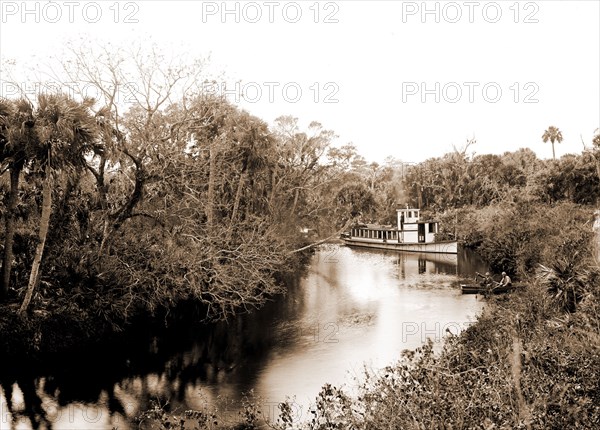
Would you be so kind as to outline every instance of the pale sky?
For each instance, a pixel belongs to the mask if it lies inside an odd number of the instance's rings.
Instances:
[[[600,1],[460,1],[456,2],[354,1],[259,1],[255,2],[151,1],[52,1],[0,1],[0,56],[29,62],[60,53],[65,40],[76,37],[127,44],[130,40],[153,40],[178,52],[211,57],[210,69],[215,73],[224,72],[231,89],[237,81],[249,100],[230,94],[228,98],[271,124],[278,115],[293,115],[306,125],[315,119],[339,135],[338,146],[352,141],[369,161],[382,161],[388,154],[406,162],[416,162],[448,152],[475,136],[477,144],[471,149],[477,153],[501,153],[527,146],[543,158],[552,157],[551,145],[542,143],[541,136],[547,127],[554,124],[563,132],[564,142],[556,147],[557,155],[582,152],[581,135],[588,146],[596,129],[600,126]],[[0,89],[6,97],[6,86]]]

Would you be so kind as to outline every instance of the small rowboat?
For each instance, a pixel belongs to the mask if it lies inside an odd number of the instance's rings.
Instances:
[[[497,286],[490,289],[485,288],[478,285],[468,284],[461,284],[461,288],[462,294],[498,294],[507,293],[515,290],[518,286],[513,284],[512,286],[507,287],[503,287]]]

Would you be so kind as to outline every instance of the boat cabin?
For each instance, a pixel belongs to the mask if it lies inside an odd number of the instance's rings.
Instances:
[[[420,222],[420,209],[405,208],[407,209],[397,209],[397,227],[372,224],[363,224],[355,226],[350,230],[350,237],[370,242],[371,241],[382,242],[386,243],[390,242],[414,244],[423,243],[430,243],[435,241],[435,235],[438,231],[438,222]]]
[[[402,232],[403,238],[403,242],[410,243],[429,243],[435,241],[435,235],[438,231],[438,222],[420,222],[420,209],[408,208],[405,209],[397,209],[397,216],[398,230]]]
[[[351,237],[369,239],[373,239],[387,241],[397,241],[400,236],[400,232],[397,231],[395,227],[389,226],[384,226],[373,224],[364,224],[353,227],[350,232]]]

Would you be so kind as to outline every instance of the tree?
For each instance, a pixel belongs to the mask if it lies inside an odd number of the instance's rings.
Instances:
[[[78,120],[72,111],[73,102],[57,96],[39,100],[33,113],[35,138],[27,152],[27,181],[33,192],[25,196],[35,212],[28,226],[27,247],[16,261],[33,261],[22,312],[29,308],[43,269],[45,283],[62,286],[39,291],[45,297],[45,308],[74,309],[82,315],[109,315],[105,320],[119,326],[133,314],[153,312],[160,308],[169,309],[183,299],[207,307],[207,316],[221,319],[242,309],[258,306],[281,289],[273,275],[294,266],[288,252],[306,244],[306,239],[295,226],[316,225],[322,215],[331,213],[341,171],[322,161],[334,134],[313,122],[306,131],[298,129],[295,118],[279,120],[276,134],[265,123],[233,106],[223,98],[197,91],[201,63],[181,64],[144,47],[132,52],[114,47],[90,49],[86,48],[73,48],[62,60],[63,71],[53,80],[91,85],[99,91],[98,107],[86,104]],[[79,123],[89,124],[97,136],[86,146],[80,132],[88,129]],[[11,157],[4,157],[2,167],[7,167]],[[334,191],[328,190],[328,184],[337,184]],[[118,99],[124,89],[127,97]]]
[[[268,165],[268,154],[273,145],[273,139],[270,135],[266,124],[257,118],[251,116],[244,111],[237,120],[234,129],[233,142],[236,152],[239,152],[239,163],[241,164],[238,184],[231,216],[229,231],[230,235],[236,221],[241,199],[243,188],[246,183],[247,178],[253,178],[256,172],[262,169]]]
[[[98,136],[95,119],[90,110],[95,101],[89,99],[79,103],[65,95],[40,95],[38,99],[38,106],[34,114],[36,131],[38,139],[35,146],[30,147],[32,162],[35,169],[39,170],[43,180],[42,207],[38,236],[38,240],[25,297],[19,310],[19,314],[26,312],[40,277],[40,269],[50,222],[50,217],[52,210],[52,188],[55,175],[62,171],[68,175],[77,170],[82,170],[86,164],[85,155],[91,152],[97,141]]]
[[[336,197],[336,201],[344,221],[352,218],[361,217],[370,218],[376,210],[377,204],[371,189],[360,183],[345,185],[338,193]]]
[[[546,130],[545,130],[543,136],[542,134],[542,139],[545,144],[550,141],[552,145],[553,159],[555,159],[555,149],[554,144],[555,142],[560,143],[564,140],[561,131],[557,127],[551,126]]]
[[[330,163],[337,168],[343,171],[347,171],[351,166],[353,162],[359,155],[356,147],[353,143],[349,143],[338,147],[334,147],[330,148],[327,154],[327,157]]]
[[[63,61],[51,73],[55,81],[85,84],[83,88],[91,86],[99,95],[99,101],[104,106],[97,114],[104,141],[104,151],[95,155],[93,162],[88,164],[88,169],[95,177],[102,213],[103,233],[98,255],[101,257],[109,252],[112,240],[124,223],[133,218],[149,215],[137,210],[147,190],[149,182],[159,180],[161,173],[155,171],[164,167],[160,160],[162,151],[173,151],[169,148],[190,121],[200,122],[200,118],[190,118],[190,110],[186,109],[188,101],[196,96],[204,68],[202,59],[188,59],[183,55],[176,57],[154,44],[144,44],[139,41],[127,46],[99,45],[93,42],[80,44],[68,42]],[[169,108],[175,112],[167,120]],[[116,190],[123,183],[132,185]],[[80,91],[80,87],[75,85],[74,92]],[[122,181],[114,180],[118,176]]]
[[[27,156],[28,148],[36,138],[33,128],[35,123],[33,116],[33,109],[30,103],[23,99],[15,101],[0,100],[0,165],[4,166],[10,173],[10,187],[8,195],[7,210],[5,216],[5,232],[3,261],[0,282],[0,299],[5,298],[10,286],[10,280],[14,255],[13,249],[15,230],[15,210],[18,203],[19,184],[21,172],[27,163]]]
[[[329,166],[322,163],[333,139],[336,137],[332,131],[323,129],[322,125],[317,122],[310,122],[307,133],[300,131],[298,119],[290,116],[283,116],[276,119],[274,133],[278,142],[277,160],[273,173],[272,191],[269,200],[271,213],[280,215],[277,220],[281,221],[287,218],[288,222],[300,221],[309,214],[314,214],[318,199],[315,205],[303,205],[302,210],[297,210],[301,203],[306,203],[308,198],[317,197],[328,181],[327,173]],[[283,192],[281,204],[276,208],[275,198],[279,192]]]

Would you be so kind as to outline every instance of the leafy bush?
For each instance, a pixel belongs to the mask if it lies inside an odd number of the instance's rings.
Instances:
[[[580,255],[590,255],[592,233],[591,229],[592,209],[588,207],[566,202],[549,205],[533,202],[525,202],[490,206],[482,209],[466,208],[445,212],[438,217],[442,223],[449,225],[448,229],[456,228],[458,238],[464,245],[475,249],[489,264],[491,269],[496,272],[505,271],[511,275],[525,277],[534,273],[540,263],[553,260],[555,255],[570,255],[577,249]]]

